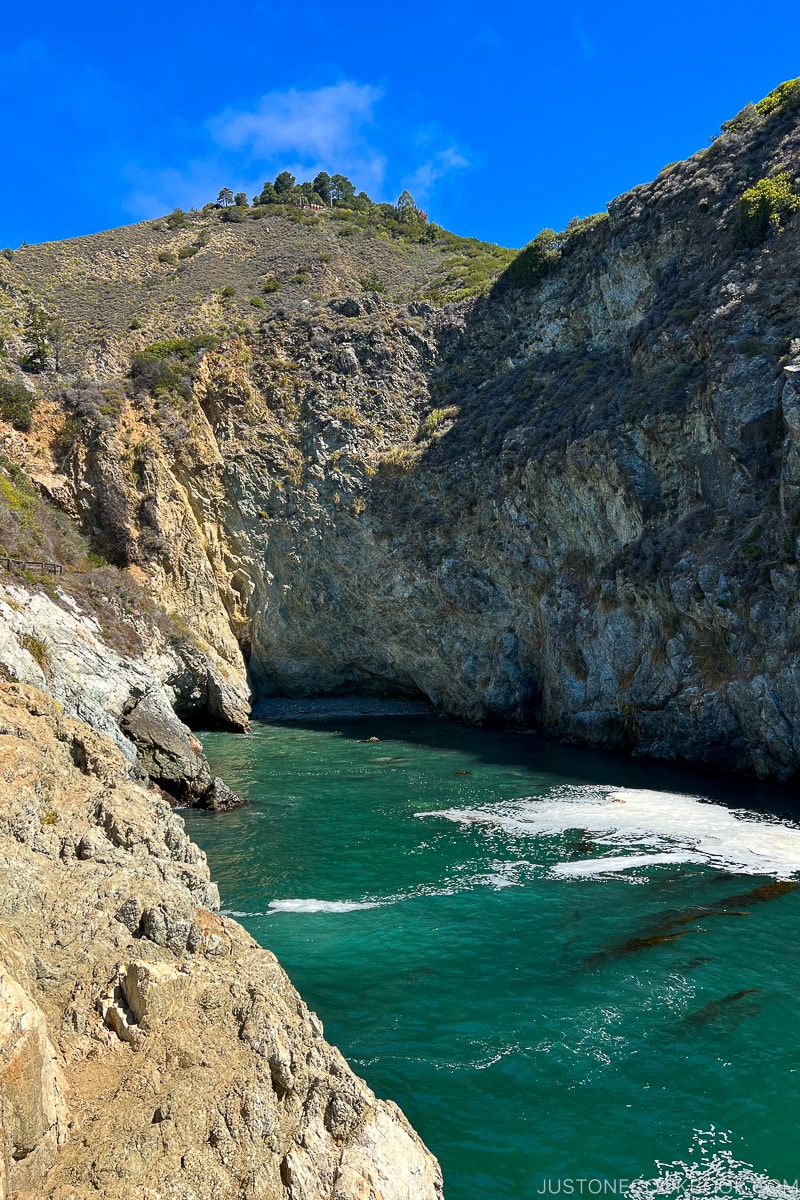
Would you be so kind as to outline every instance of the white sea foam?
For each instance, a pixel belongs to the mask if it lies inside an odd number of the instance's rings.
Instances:
[[[633,868],[672,863],[701,862],[707,861],[702,857],[689,851],[678,851],[671,853],[657,853],[645,855],[617,855],[610,857],[563,862],[557,864],[551,868],[551,874],[561,876],[576,876],[583,877],[625,871]]]
[[[577,829],[594,842],[621,852],[640,851],[637,862],[630,860],[619,866],[605,858],[599,860],[602,866],[593,871],[593,858],[582,863],[561,863],[551,869],[558,874],[602,873],[664,862],[701,862],[734,872],[752,874],[771,874],[784,879],[800,871],[800,828],[724,807],[695,797],[642,789],[587,787],[560,788],[543,798],[532,798],[475,809],[450,809],[416,814],[420,817],[439,816],[464,825],[487,825],[514,838],[543,839]],[[648,852],[648,862],[642,862],[643,852]]]
[[[631,1182],[624,1194],[631,1200],[655,1200],[670,1197],[676,1200],[692,1197],[718,1200],[723,1196],[731,1200],[800,1200],[800,1191],[796,1179],[778,1180],[758,1171],[750,1163],[737,1159],[728,1147],[734,1143],[730,1133],[713,1128],[708,1131],[695,1131],[689,1159],[656,1164],[658,1174],[649,1179],[641,1178]]]
[[[346,913],[359,910],[381,907],[381,901],[326,901],[314,899],[286,899],[284,900],[272,900],[268,906],[269,910],[276,912],[311,913]]]
[[[491,863],[491,873],[477,877],[475,883],[490,886],[497,891],[510,887],[523,886],[527,881],[537,865],[527,860],[515,860],[513,861],[495,861]]]

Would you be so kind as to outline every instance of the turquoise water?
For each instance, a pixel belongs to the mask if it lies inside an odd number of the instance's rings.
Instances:
[[[480,731],[429,718],[382,719],[256,726],[252,737],[213,733],[203,738],[213,769],[252,803],[224,816],[184,813],[191,836],[205,849],[224,904],[261,943],[273,949],[332,1040],[379,1095],[396,1100],[442,1163],[447,1200],[523,1200],[540,1194],[595,1194],[800,1197],[800,1020],[799,892],[774,884],[800,866],[800,833],[790,828],[793,797],[783,792],[545,744],[535,736]],[[617,787],[658,789],[661,797],[623,791],[621,803],[609,793]],[[695,795],[706,803],[670,797],[671,792]],[[746,821],[729,809],[754,809]]]

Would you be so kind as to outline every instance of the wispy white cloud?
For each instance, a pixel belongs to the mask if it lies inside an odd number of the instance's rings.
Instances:
[[[451,173],[472,166],[468,155],[437,122],[410,130],[380,106],[384,92],[374,84],[344,81],[315,89],[273,91],[247,107],[229,108],[203,122],[196,132],[193,158],[148,170],[141,164],[129,164],[124,172],[130,189],[124,203],[133,218],[149,218],[168,212],[177,205],[186,208],[214,200],[221,186],[244,191],[250,196],[260,191],[263,181],[286,169],[301,179],[310,179],[321,169],[345,174],[375,199],[390,198],[406,186],[420,203],[429,203],[438,182]]]
[[[435,153],[417,167],[411,175],[407,177],[406,185],[418,200],[426,200],[437,182],[452,171],[467,168],[471,165],[470,160],[458,149],[452,145]]]
[[[230,175],[222,163],[204,159],[190,162],[182,169],[169,168],[158,170],[147,170],[130,164],[123,173],[131,187],[123,200],[124,209],[137,219],[150,219],[163,215],[177,206],[186,208],[199,207],[209,201],[215,200],[220,187],[235,183],[235,190],[247,189],[247,184]],[[260,184],[253,183],[248,193],[257,191]]]
[[[385,157],[371,144],[368,134],[375,117],[375,109],[383,95],[382,89],[370,84],[344,81],[314,90],[289,89],[265,94],[253,108],[243,110],[227,109],[208,123],[213,140],[224,149],[248,153],[250,160],[273,164],[282,156],[300,169],[307,171],[324,168],[357,174],[359,185],[363,187],[380,185],[385,168]]]

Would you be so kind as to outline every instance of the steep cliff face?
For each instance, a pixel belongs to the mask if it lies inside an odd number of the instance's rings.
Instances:
[[[797,167],[797,109],[727,132],[712,148],[612,204],[608,218],[580,234],[555,267],[530,287],[500,290],[486,300],[437,312],[368,302],[355,317],[334,306],[275,327],[250,349],[253,361],[238,368],[252,390],[242,406],[227,387],[239,347],[207,358],[195,393],[211,424],[251,538],[255,585],[250,603],[251,673],[258,690],[305,694],[346,689],[423,693],[446,711],[472,719],[535,719],[562,736],[781,777],[793,776],[798,766],[800,706],[796,596],[798,516],[797,414],[800,349],[795,282],[800,261],[800,221],[795,213],[758,249],[737,250],[732,234],[740,196],[755,180]]]
[[[800,339],[796,303],[800,217],[789,210],[758,246],[743,249],[733,236],[742,193],[760,179],[787,173],[796,186],[799,139],[797,101],[741,115],[711,147],[611,204],[607,218],[580,226],[561,243],[560,260],[475,300],[441,307],[382,295],[337,296],[333,285],[313,300],[270,312],[258,331],[233,333],[199,362],[189,396],[153,400],[128,388],[107,428],[93,415],[57,466],[75,513],[100,539],[107,530],[219,653],[240,687],[246,662],[255,695],[354,691],[428,696],[444,711],[469,719],[536,720],[560,736],[782,778],[795,776],[800,762],[797,589],[800,522]],[[123,486],[113,487],[114,470],[131,463]]]
[[[393,1104],[377,1100],[323,1037],[321,1023],[305,1006],[269,951],[260,949],[238,924],[217,914],[218,898],[202,853],[189,841],[181,821],[158,795],[133,783],[129,761],[110,740],[65,714],[49,696],[29,685],[0,684],[0,1113],[0,1197],[21,1200],[160,1197],[164,1200],[252,1199],[333,1200],[441,1200],[439,1167]]]

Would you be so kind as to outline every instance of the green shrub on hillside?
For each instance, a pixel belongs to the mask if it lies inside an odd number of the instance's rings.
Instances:
[[[731,119],[722,123],[721,128],[723,132],[740,132],[748,127],[759,115],[758,109],[753,103],[748,104],[738,113]]]
[[[18,465],[2,458],[0,464],[4,471],[0,476],[0,501],[10,512],[18,515],[26,526],[30,526],[30,518],[35,514],[37,506],[36,494],[28,478]],[[7,530],[3,530],[3,543],[8,551],[10,541]]]
[[[171,229],[176,229],[184,227],[187,224],[186,215],[182,209],[176,207],[170,215],[166,219],[167,226]]]
[[[606,213],[598,213],[582,218],[574,217],[563,231],[557,232],[551,229],[542,230],[516,257],[501,276],[501,280],[504,284],[514,286],[529,286],[542,278],[556,265],[563,255],[571,253],[576,247],[580,238],[608,218]]]
[[[424,294],[424,298],[431,299],[438,303],[456,301],[483,294],[502,272],[516,258],[516,251],[481,242],[476,239],[465,239],[432,226],[438,239],[448,251],[441,259],[442,269]]]
[[[247,220],[247,209],[243,206],[234,204],[230,207],[223,209],[220,215],[220,220],[227,223],[241,223]]]
[[[30,431],[32,421],[32,415],[36,405],[36,399],[23,384],[15,380],[0,381],[0,418],[12,424],[15,429],[24,432]]]
[[[763,178],[743,193],[733,229],[734,242],[738,248],[750,248],[761,245],[771,230],[780,229],[782,217],[800,207],[800,198],[794,191],[792,177],[785,172],[770,178]]]
[[[158,256],[158,261],[164,264],[170,265],[174,265],[176,261],[176,257],[174,253],[168,250],[162,250]]]
[[[274,293],[280,290],[281,284],[277,278],[273,278],[266,281],[262,290],[267,294]]]
[[[22,634],[19,638],[19,643],[31,656],[43,672],[48,674],[51,664],[51,652],[48,642],[44,639],[32,634]]]
[[[762,115],[768,115],[777,109],[795,103],[800,103],[800,77],[792,80],[786,81],[781,84],[755,105],[756,110]]]
[[[386,288],[377,272],[373,271],[367,275],[359,279],[359,283],[364,291],[372,293],[386,293]]]
[[[148,390],[157,395],[172,391],[188,394],[191,389],[191,366],[202,349],[214,349],[220,340],[212,335],[199,334],[187,339],[170,339],[155,343],[141,351],[135,352],[131,358],[131,376],[139,387]]]
[[[551,229],[544,229],[523,249],[506,270],[503,277],[506,282],[519,286],[525,286],[533,283],[543,277],[560,258],[560,252],[557,233]]]

